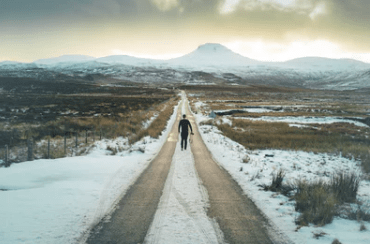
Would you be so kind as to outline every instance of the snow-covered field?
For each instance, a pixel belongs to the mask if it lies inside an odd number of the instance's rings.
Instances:
[[[95,143],[95,147],[88,156],[70,157],[52,160],[38,160],[17,164],[13,164],[8,168],[0,168],[0,214],[1,218],[0,231],[0,243],[4,244],[25,243],[47,243],[62,244],[79,242],[88,228],[95,224],[104,216],[112,210],[115,204],[146,167],[162,146],[176,118],[176,107],[174,113],[168,123],[167,128],[159,139],[154,139],[147,137],[130,147],[127,143],[127,139],[121,138],[114,140],[103,140]],[[111,148],[127,148],[129,149],[112,156],[112,152],[107,150],[108,145]]]
[[[295,218],[300,214],[295,211],[294,201],[290,201],[287,197],[269,191],[265,193],[259,185],[271,183],[272,175],[282,168],[286,174],[284,181],[292,181],[298,179],[316,180],[320,178],[327,179],[334,173],[339,171],[350,172],[352,171],[362,175],[360,163],[356,161],[343,158],[339,156],[332,156],[325,154],[317,154],[298,151],[270,150],[262,150],[248,151],[241,145],[223,136],[217,128],[209,125],[199,126],[200,132],[204,141],[211,152],[216,161],[229,172],[242,188],[244,191],[280,230],[290,238],[294,243],[325,244],[329,244],[336,238],[342,243],[369,243],[370,239],[370,226],[369,222],[363,222],[367,229],[366,231],[360,231],[360,225],[357,221],[335,218],[332,223],[322,227],[311,226],[302,228],[296,231]],[[370,205],[370,182],[362,179],[357,198],[364,203],[363,208],[369,211]],[[209,119],[211,119],[198,113],[194,115],[198,122]],[[315,239],[313,234],[325,232],[325,236]],[[249,163],[243,163],[243,158],[249,157]]]

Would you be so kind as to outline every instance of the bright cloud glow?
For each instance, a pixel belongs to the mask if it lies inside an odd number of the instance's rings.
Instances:
[[[326,14],[326,7],[325,3],[318,3],[315,7],[314,9],[309,15],[312,20],[314,20],[317,16]]]
[[[271,61],[269,62],[285,61],[301,57],[324,57],[338,59],[345,58],[349,58],[358,60],[369,63],[370,61],[370,53],[353,53],[345,51],[338,45],[328,41],[323,40],[309,41],[298,41],[287,44],[274,43],[270,42],[265,42],[261,40],[256,40],[254,41],[248,41],[244,42],[240,41],[226,43],[222,43],[233,51],[250,58],[262,61]]]
[[[295,11],[301,14],[309,15],[310,18],[314,20],[318,16],[322,14],[326,14],[326,4],[323,2],[315,3],[311,0],[224,0],[220,6],[219,10],[221,14],[229,14],[235,11],[240,7],[248,11],[253,11],[259,9],[263,10],[274,9],[282,11]]]
[[[173,9],[173,8],[178,6],[179,4],[178,0],[151,0],[155,5],[156,7],[162,11],[167,11]]]
[[[228,14],[233,12],[237,9],[236,8],[240,2],[242,0],[225,0],[225,1],[220,7],[220,13],[223,14]]]

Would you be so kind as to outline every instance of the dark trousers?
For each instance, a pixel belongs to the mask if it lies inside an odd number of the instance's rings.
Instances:
[[[181,132],[181,150],[182,148],[186,149],[187,147],[187,143],[188,133],[186,134],[182,134]]]

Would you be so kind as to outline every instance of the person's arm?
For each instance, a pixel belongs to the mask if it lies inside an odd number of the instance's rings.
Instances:
[[[191,130],[192,135],[193,133],[192,127],[190,122],[188,120],[188,124]]]
[[[178,128],[178,133],[180,133],[181,121],[182,120],[180,120]]]

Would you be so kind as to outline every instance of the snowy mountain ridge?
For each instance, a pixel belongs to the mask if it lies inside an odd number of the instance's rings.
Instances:
[[[78,63],[90,61],[95,60],[96,58],[91,56],[81,55],[61,55],[63,56],[53,58],[41,59],[32,62],[38,65],[54,65],[62,63]]]
[[[124,55],[115,55],[99,58],[81,55],[66,55],[55,58],[38,60],[32,63],[0,62],[0,77],[25,77],[46,80],[60,78],[66,76],[72,78],[97,77],[101,79],[109,77],[119,80],[144,83],[173,83],[196,84],[213,84],[220,83],[250,85],[257,84],[262,85],[317,89],[350,90],[370,87],[370,64],[350,59],[335,59],[316,57],[309,57],[299,58],[283,62],[263,62],[248,58],[234,52],[220,44],[208,43],[200,46],[192,52],[181,57],[167,60],[160,60],[140,58]]]
[[[370,65],[371,64],[351,59],[335,59],[319,57],[306,57],[298,58],[282,62],[265,62],[252,59],[241,55],[232,51],[223,45],[215,43],[208,43],[201,45],[194,51],[181,57],[166,60],[148,59],[125,55],[113,55],[97,58],[91,56],[81,55],[63,55],[63,56],[46,59],[41,59],[31,62],[37,65],[56,65],[62,63],[82,63],[90,61],[95,61],[100,63],[134,65],[168,65],[172,66],[176,65],[197,66],[204,65],[209,67],[214,66],[243,66],[250,65],[279,66],[286,66],[296,68],[306,68],[311,67],[325,69],[343,69],[348,68],[365,69],[369,69]],[[0,62],[0,66],[8,64],[22,64],[19,62],[9,61]]]

